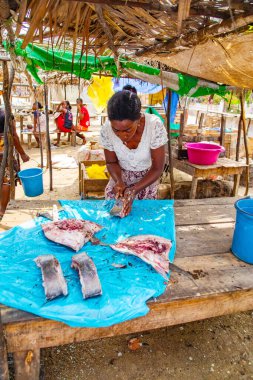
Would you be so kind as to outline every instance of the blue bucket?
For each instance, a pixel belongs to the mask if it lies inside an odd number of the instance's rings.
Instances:
[[[26,169],[19,172],[18,175],[21,180],[21,181],[25,195],[29,197],[34,197],[38,196],[42,194],[44,190],[43,187],[43,170],[40,168],[28,168],[30,169]]]
[[[236,221],[231,251],[236,256],[240,259],[250,264],[253,264],[253,199],[249,197],[247,198],[241,199],[235,202],[235,207],[237,211],[236,214]]]

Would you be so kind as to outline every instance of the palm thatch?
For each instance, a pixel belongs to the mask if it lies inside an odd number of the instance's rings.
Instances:
[[[92,53],[96,55],[107,54],[113,54],[116,58],[121,54],[131,55],[142,61],[146,59],[162,62],[176,70],[180,70],[202,78],[237,86],[253,88],[253,80],[251,70],[245,66],[241,72],[235,70],[240,55],[241,61],[252,62],[252,50],[248,45],[252,41],[251,26],[253,19],[253,0],[244,1],[240,0],[159,0],[155,1],[145,0],[29,0],[16,1],[0,0],[0,15],[3,9],[5,17],[12,17],[16,23],[16,37],[23,37],[23,47],[33,41],[46,43],[51,47],[59,47],[75,51],[79,50],[83,54]],[[236,41],[230,54],[230,44]],[[232,56],[237,58],[234,62],[230,62]],[[6,4],[9,4],[9,14],[6,8]],[[210,51],[213,62],[208,57]],[[224,39],[229,42],[223,46]],[[220,68],[215,71],[215,65]],[[245,47],[249,47],[247,53]],[[202,55],[206,58],[200,59]]]

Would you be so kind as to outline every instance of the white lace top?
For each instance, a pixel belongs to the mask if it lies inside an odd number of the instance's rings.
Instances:
[[[151,149],[156,149],[166,144],[168,140],[167,132],[162,122],[157,116],[150,114],[145,114],[145,124],[140,143],[136,149],[130,149],[126,146],[123,143],[112,130],[110,121],[107,121],[102,127],[100,137],[101,146],[110,151],[114,151],[116,154],[120,165],[123,169],[131,171],[142,171],[150,168],[152,163],[151,156]]]

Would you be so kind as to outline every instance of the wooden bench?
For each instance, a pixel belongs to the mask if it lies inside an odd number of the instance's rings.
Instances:
[[[194,199],[196,197],[197,185],[199,178],[207,178],[211,176],[229,176],[234,175],[234,186],[232,196],[237,196],[240,182],[240,177],[244,169],[247,165],[244,163],[233,160],[226,158],[222,158],[218,159],[217,163],[213,165],[198,165],[190,163],[188,160],[179,160],[173,157],[173,167],[192,176],[192,184],[190,194],[190,199]]]
[[[62,323],[46,319],[18,310],[4,306],[0,308],[5,338],[8,352],[14,353],[16,380],[39,380],[40,364],[40,349],[72,343],[133,333],[200,320],[253,309],[253,266],[238,260],[230,252],[235,217],[234,198],[214,198],[201,200],[183,200],[175,202],[175,207],[177,242],[177,249],[175,264],[187,271],[191,272],[195,279],[195,283],[188,278],[177,273],[172,273],[170,282],[164,294],[157,299],[148,301],[150,311],[146,316],[105,328],[72,328]],[[3,220],[3,229],[16,225],[18,214],[19,222],[32,218],[36,212],[47,207],[52,207],[53,201],[13,201],[10,206]],[[0,360],[2,368],[6,363],[3,351]]]

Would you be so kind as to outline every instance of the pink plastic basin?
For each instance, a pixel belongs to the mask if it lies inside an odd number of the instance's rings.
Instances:
[[[215,144],[203,143],[187,143],[184,145],[186,145],[188,153],[188,159],[190,163],[201,165],[210,165],[215,164],[218,158],[220,153],[225,151],[225,148],[221,146]]]

